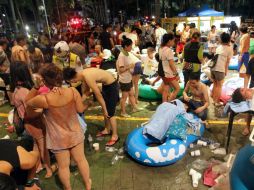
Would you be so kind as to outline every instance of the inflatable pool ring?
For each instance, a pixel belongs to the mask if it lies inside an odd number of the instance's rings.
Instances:
[[[232,168],[230,174],[230,185],[232,190],[252,190],[254,189],[254,185],[253,181],[254,177],[254,147],[249,144],[242,148],[241,148],[236,157]]]
[[[146,84],[142,84],[140,81],[139,83],[139,97],[142,98],[149,100],[160,100],[162,97],[162,95],[157,92],[156,88],[158,88],[159,87],[161,83],[157,82],[159,83],[154,87],[151,87],[153,86]],[[179,97],[182,96],[184,88],[184,83],[180,83],[180,90],[177,96]]]
[[[235,77],[230,79],[229,79],[225,81],[223,85],[221,94],[220,99],[225,105],[231,98],[231,96],[233,93],[237,88],[240,88],[244,86],[244,80],[243,78]],[[212,90],[213,86],[214,85],[211,85],[210,90]]]
[[[153,86],[146,84],[142,84],[140,81],[139,84],[139,97],[150,100],[160,100],[162,97],[162,95],[157,92],[154,88],[151,87]]]
[[[134,129],[128,136],[126,140],[126,144],[125,149],[128,154],[135,160],[140,163],[144,165],[151,166],[166,166],[174,163],[183,158],[187,150],[187,147],[192,143],[198,140],[200,138],[194,135],[187,135],[187,139],[186,142],[183,141],[179,139],[170,139],[168,138],[163,144],[156,146],[149,146],[149,144],[154,144],[154,141],[153,141],[149,138],[147,136],[143,135],[143,127],[139,127],[141,128]],[[200,130],[201,134],[202,136],[203,134],[205,129],[203,125],[202,125]]]
[[[201,73],[200,80],[201,82],[205,84],[209,84],[210,82],[210,81],[208,77],[205,73]]]
[[[238,54],[237,56],[233,56],[230,61],[228,69],[231,70],[238,70]]]

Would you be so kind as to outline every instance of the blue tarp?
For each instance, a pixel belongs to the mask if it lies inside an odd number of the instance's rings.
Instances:
[[[198,9],[191,7],[191,8],[187,10],[184,12],[178,14],[179,17],[193,16],[197,16],[192,13],[196,13],[198,10]]]
[[[202,6],[200,9],[192,8],[191,8],[184,12],[178,14],[178,16],[182,17],[189,16],[224,16],[224,12],[220,12],[216,11],[213,9],[209,8],[209,6],[207,5]]]

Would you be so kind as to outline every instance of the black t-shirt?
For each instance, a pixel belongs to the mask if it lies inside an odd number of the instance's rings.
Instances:
[[[107,49],[111,50],[113,48],[110,42],[110,40],[111,36],[109,32],[102,32],[99,39],[100,39],[101,43],[103,49]]]

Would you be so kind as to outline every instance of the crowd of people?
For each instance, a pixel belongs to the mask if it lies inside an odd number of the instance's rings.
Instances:
[[[57,168],[63,187],[67,190],[71,189],[69,165],[72,159],[77,165],[87,190],[91,190],[91,182],[88,163],[84,153],[84,133],[80,124],[80,117],[88,107],[93,105],[95,99],[100,104],[104,118],[105,128],[97,133],[96,137],[112,136],[105,146],[114,146],[120,139],[118,135],[115,113],[117,105],[120,99],[121,117],[130,117],[126,110],[126,105],[130,104],[133,112],[140,111],[139,102],[138,86],[140,79],[146,83],[148,78],[153,79],[147,82],[154,86],[159,80],[163,80],[157,91],[162,94],[162,102],[175,100],[180,89],[180,71],[184,75],[184,90],[182,100],[187,106],[189,111],[194,113],[205,123],[207,118],[208,108],[210,104],[207,86],[200,81],[201,67],[208,59],[212,59],[211,74],[214,85],[211,95],[215,106],[221,106],[220,97],[224,78],[228,73],[228,66],[233,54],[234,45],[236,40],[235,30],[232,34],[224,32],[219,35],[216,31],[216,27],[212,26],[208,36],[209,55],[204,56],[204,46],[201,42],[201,34],[194,24],[185,25],[183,31],[176,30],[176,25],[173,31],[165,31],[158,22],[154,26],[149,23],[144,24],[138,22],[133,26],[116,24],[115,26],[107,25],[103,27],[94,27],[88,37],[84,37],[83,34],[57,34],[50,40],[46,34],[40,34],[38,39],[27,40],[26,36],[18,34],[14,42],[5,38],[0,39],[0,75],[6,86],[5,90],[7,99],[16,109],[19,117],[23,120],[26,133],[33,137],[32,148],[9,140],[0,140],[1,151],[7,151],[0,155],[0,189],[15,189],[15,185],[25,185],[27,189],[39,189],[34,179],[36,172],[42,168],[46,169],[45,178],[50,178]],[[251,77],[250,87],[252,88],[254,79],[253,60],[254,51],[250,47],[250,40],[254,33],[248,33],[248,27],[243,24],[240,28],[239,53],[239,69],[240,77],[244,77],[246,89]],[[20,175],[13,175],[13,171],[20,170],[29,170],[24,180],[20,180]],[[245,91],[239,90],[235,97],[248,98]],[[57,164],[51,164],[49,151],[54,154]],[[184,66],[179,70],[175,61],[176,56]],[[244,135],[248,135],[250,131],[249,125],[244,131]]]

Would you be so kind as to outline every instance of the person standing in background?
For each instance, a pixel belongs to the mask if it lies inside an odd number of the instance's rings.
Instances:
[[[210,54],[214,54],[216,50],[217,45],[216,42],[216,35],[217,37],[216,27],[217,26],[213,25],[211,26],[211,30],[208,35],[208,44],[209,52]]]
[[[241,37],[240,39],[239,56],[238,69],[239,73],[239,77],[244,78],[244,88],[247,88],[248,84],[248,77],[246,74],[249,60],[250,56],[249,52],[250,44],[250,36],[248,33],[248,29],[247,25],[244,25],[244,24],[240,26]]]
[[[160,47],[162,39],[162,36],[168,32],[163,28],[161,26],[159,23],[156,23],[155,28],[156,26],[155,33],[156,46],[156,50],[158,50],[159,46]]]

